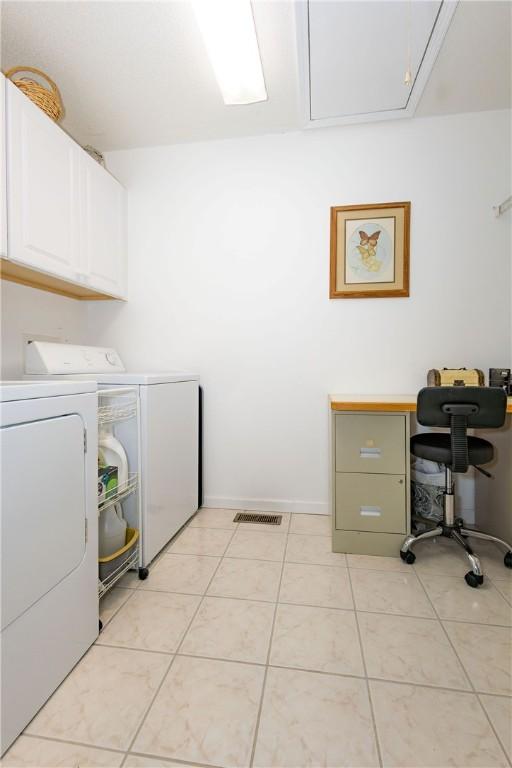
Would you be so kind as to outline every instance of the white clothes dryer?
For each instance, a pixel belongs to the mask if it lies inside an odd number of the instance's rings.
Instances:
[[[1,541],[1,693],[0,754],[4,753],[95,640],[98,634],[97,498],[96,494],[97,388],[94,382],[22,382],[1,382],[0,389],[1,504],[0,519]]]

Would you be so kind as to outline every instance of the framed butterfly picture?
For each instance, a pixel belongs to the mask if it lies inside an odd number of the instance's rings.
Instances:
[[[410,201],[375,204],[331,207],[330,298],[409,297],[409,257]]]

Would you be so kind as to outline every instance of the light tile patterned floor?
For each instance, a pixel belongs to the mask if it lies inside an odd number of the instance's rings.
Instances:
[[[412,568],[393,558],[332,554],[329,544],[329,519],[312,515],[285,515],[281,528],[232,523],[236,510],[201,510],[158,560],[144,583],[130,573],[101,603],[104,630],[96,643],[0,762],[0,766],[170,768],[178,765],[274,768],[458,767],[512,766],[512,572],[505,569],[499,551],[489,546],[479,547],[489,576],[482,588],[473,591],[462,581],[467,565],[445,540],[430,541],[417,548],[418,559]]]

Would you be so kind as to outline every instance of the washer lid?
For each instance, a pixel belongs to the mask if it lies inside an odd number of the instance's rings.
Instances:
[[[97,391],[97,385],[95,381],[87,380],[29,380],[15,381],[0,381],[0,402],[4,402],[31,399],[89,393],[93,393]]]
[[[95,380],[100,384],[133,385],[147,385],[182,382],[189,381],[199,381],[199,375],[194,373],[175,371],[168,371],[166,372],[149,372],[109,373],[99,373],[94,375]]]

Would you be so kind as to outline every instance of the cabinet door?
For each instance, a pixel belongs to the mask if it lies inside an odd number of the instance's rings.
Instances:
[[[5,162],[6,142],[5,119],[5,78],[0,72],[0,256],[3,257],[7,255],[7,212],[6,189],[6,166]]]
[[[81,268],[84,274],[83,278],[89,287],[119,297],[124,297],[126,290],[125,207],[125,191],[121,184],[85,152],[80,159],[81,218],[82,224],[81,234],[82,246]]]
[[[7,81],[7,152],[8,184],[8,257],[23,264],[65,279],[76,281],[79,252],[79,234],[78,165],[80,149],[74,141],[11,83]]]

